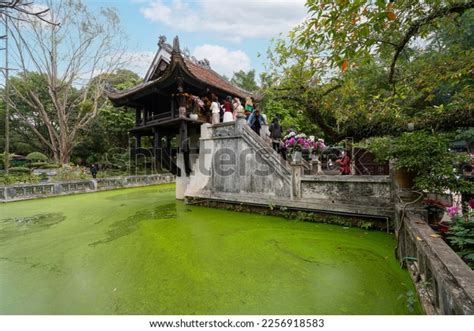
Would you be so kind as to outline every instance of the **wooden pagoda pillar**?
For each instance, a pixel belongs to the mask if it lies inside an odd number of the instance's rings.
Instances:
[[[136,108],[135,125],[135,127],[137,127],[141,125],[141,117],[142,109],[140,108]]]
[[[161,152],[162,154],[161,147],[161,137],[158,128],[154,127],[153,130],[153,152],[155,167],[155,169],[157,169],[160,161],[161,159]]]
[[[135,137],[135,149],[137,150],[141,148],[141,136],[140,134],[136,134]]]

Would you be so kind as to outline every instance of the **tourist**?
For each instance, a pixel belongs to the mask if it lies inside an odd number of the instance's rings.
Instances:
[[[234,120],[233,117],[232,101],[232,97],[231,96],[227,96],[226,100],[225,100],[223,105],[224,107],[224,113],[223,122],[230,122]]]
[[[339,164],[339,168],[341,175],[350,175],[351,173],[351,168],[350,163],[351,165],[351,159],[348,153],[349,152],[345,150],[342,152],[342,156],[341,159],[336,160],[336,163]]]
[[[249,118],[249,117],[253,112],[254,110],[253,101],[251,97],[247,97],[245,103],[245,115],[248,120]]]
[[[211,123],[212,123],[212,115],[211,110],[210,108],[212,103],[211,102],[208,97],[204,96],[202,99],[202,100],[204,104],[204,109],[206,118],[206,122]]]
[[[279,153],[280,153],[280,144],[282,128],[277,117],[273,119],[272,123],[269,128],[270,132],[270,137],[272,140],[272,145],[273,149]]]
[[[210,107],[212,118],[212,124],[218,124],[220,121],[220,109],[217,96],[213,95],[212,96],[212,102]]]
[[[239,113],[242,114],[244,113],[244,109],[239,98],[235,96],[233,105],[234,113],[233,111],[234,121],[237,117],[237,116]]]
[[[98,170],[96,165],[94,164],[93,163],[90,167],[90,172],[93,178],[96,179],[97,174]]]
[[[259,136],[260,134],[260,130],[263,124],[265,124],[259,110],[257,109],[255,109],[255,110],[251,115],[248,120],[248,124]]]

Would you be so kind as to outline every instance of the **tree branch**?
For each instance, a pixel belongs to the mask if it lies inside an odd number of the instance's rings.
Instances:
[[[470,9],[474,7],[474,3],[473,1],[465,3],[459,4],[454,4],[450,6],[440,8],[436,10],[429,15],[420,19],[415,21],[409,28],[402,39],[397,45],[390,67],[389,78],[389,83],[394,83],[395,66],[398,59],[401,53],[412,37],[414,37],[422,26],[427,24],[436,19],[446,16],[450,14],[455,13],[461,14]]]

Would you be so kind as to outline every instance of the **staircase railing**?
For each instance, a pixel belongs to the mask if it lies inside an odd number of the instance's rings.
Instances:
[[[276,164],[280,166],[280,169],[282,169],[284,174],[289,176],[292,172],[290,164],[278,153],[260,136],[255,132],[248,126],[244,124],[242,132],[242,137],[247,140],[249,140],[253,143],[255,147],[262,151],[263,158],[271,160]]]

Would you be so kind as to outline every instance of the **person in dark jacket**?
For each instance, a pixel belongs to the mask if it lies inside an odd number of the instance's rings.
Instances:
[[[265,124],[264,121],[264,120],[260,114],[260,111],[257,109],[255,109],[253,113],[251,115],[248,120],[248,124],[259,136],[260,134],[260,130],[263,124]]]
[[[270,133],[270,138],[272,139],[272,143],[273,149],[279,153],[280,151],[280,143],[281,138],[282,128],[279,122],[278,118],[274,118],[271,125],[269,129]]]
[[[95,179],[97,174],[97,172],[98,170],[96,165],[94,164],[93,163],[90,167],[90,171],[93,178]]]

